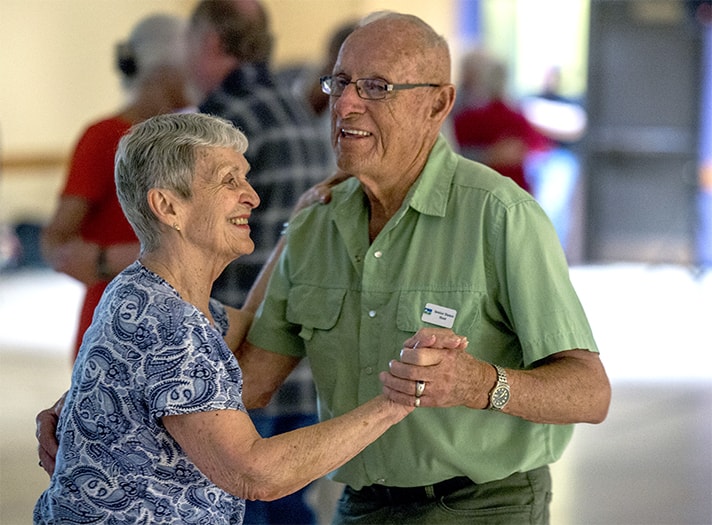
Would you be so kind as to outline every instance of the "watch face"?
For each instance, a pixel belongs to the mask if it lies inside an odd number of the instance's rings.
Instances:
[[[504,386],[499,386],[492,392],[491,399],[491,403],[493,407],[502,409],[501,408],[505,406],[508,401],[510,396],[510,392],[508,388]]]

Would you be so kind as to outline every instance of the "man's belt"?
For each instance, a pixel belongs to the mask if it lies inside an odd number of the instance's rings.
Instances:
[[[451,494],[465,487],[474,485],[474,482],[465,476],[448,479],[432,485],[413,487],[390,487],[376,484],[364,487],[358,491],[354,491],[358,496],[368,500],[374,500],[386,505],[393,505],[414,503],[420,501],[436,500],[440,498]]]

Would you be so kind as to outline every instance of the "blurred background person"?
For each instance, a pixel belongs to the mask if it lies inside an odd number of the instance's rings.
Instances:
[[[108,282],[136,258],[139,250],[139,244],[120,207],[116,194],[114,179],[114,156],[120,137],[134,124],[158,114],[189,110],[193,102],[187,88],[184,68],[185,54],[184,40],[185,22],[179,17],[163,14],[155,14],[142,19],[132,30],[127,40],[117,45],[115,59],[127,97],[127,104],[115,114],[93,123],[83,132],[72,154],[66,181],[53,217],[42,231],[41,246],[43,257],[51,267],[80,281],[87,287],[79,319],[73,357],[77,355],[85,331],[91,323],[94,310]]]
[[[533,194],[554,224],[561,243],[568,255],[574,211],[574,198],[580,175],[580,162],[575,148],[577,143],[583,138],[587,127],[587,116],[582,106],[575,101],[562,95],[561,90],[561,69],[553,65],[545,72],[542,91],[535,96],[523,98],[521,106],[523,113],[529,122],[542,134],[550,139],[552,147],[535,152],[527,157],[525,165],[526,176]]]
[[[538,132],[506,96],[507,71],[503,63],[482,50],[478,49],[465,54],[461,61],[461,70],[458,88],[459,101],[452,118],[455,139],[462,154],[467,157],[480,162],[511,178],[523,188],[531,192],[531,187],[525,176],[525,159],[532,152],[549,149],[551,145],[548,139]]]
[[[287,84],[281,85],[271,70],[270,63],[274,43],[268,13],[258,0],[204,0],[197,4],[191,16],[188,34],[188,64],[191,80],[201,97],[199,111],[227,119],[250,137],[251,147],[246,155],[251,167],[251,182],[262,199],[262,205],[253,217],[252,234],[256,247],[254,253],[229,266],[216,282],[212,295],[226,304],[239,307],[277,241],[298,197],[334,171],[329,144],[322,136],[313,118]]]
[[[331,74],[342,44],[348,35],[354,30],[357,25],[357,21],[348,21],[339,26],[334,30],[329,39],[324,58],[321,67],[314,71],[309,71],[309,81],[304,89],[306,100],[313,113],[318,117],[322,117],[328,121],[329,115],[329,96],[323,93],[321,85],[320,78]]]
[[[329,141],[303,102],[294,94],[289,82],[280,83],[270,68],[273,45],[269,16],[263,5],[257,0],[205,0],[197,3],[190,17],[188,36],[188,66],[190,77],[201,97],[198,111],[228,119],[250,138],[250,149],[244,154],[251,167],[250,182],[261,199],[261,206],[254,211],[250,219],[251,237],[255,244],[255,251],[228,265],[213,285],[212,296],[227,305],[239,308],[280,236],[299,196],[332,173],[335,169]],[[250,416],[261,435],[268,437],[317,422],[316,394],[309,365],[304,361],[289,377],[266,408],[251,411]],[[306,501],[307,488],[279,500],[270,502],[247,501],[244,524],[315,523],[315,513]]]
[[[310,114],[312,115],[324,136],[324,140],[330,144],[331,136],[331,127],[329,107],[329,96],[323,93],[320,79],[331,74],[342,43],[357,25],[357,21],[351,20],[338,25],[331,32],[327,42],[324,55],[320,62],[296,68],[288,68],[278,74],[289,83],[297,98],[305,104]],[[335,167],[335,158],[332,152],[332,161]]]

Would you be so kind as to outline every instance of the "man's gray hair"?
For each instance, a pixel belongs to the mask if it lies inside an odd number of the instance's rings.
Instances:
[[[124,213],[140,241],[142,253],[156,249],[160,243],[160,223],[148,205],[148,191],[153,188],[169,189],[184,199],[191,198],[198,149],[207,148],[230,148],[242,154],[246,151],[248,144],[247,138],[228,121],[220,118],[196,113],[159,115],[137,124],[120,140],[115,158],[115,180],[118,198]]]

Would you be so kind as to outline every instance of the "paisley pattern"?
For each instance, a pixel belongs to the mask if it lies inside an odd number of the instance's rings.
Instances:
[[[85,335],[72,375],[72,384],[59,420],[60,445],[55,472],[46,491],[41,496],[34,510],[34,523],[41,524],[141,523],[241,524],[244,512],[244,501],[218,488],[194,466],[161,424],[162,416],[216,410],[245,410],[242,401],[242,374],[238,364],[222,338],[228,327],[227,315],[221,304],[211,299],[210,308],[217,330],[195,306],[184,301],[168,283],[136,261],[109,285],[95,312],[93,323]]]

